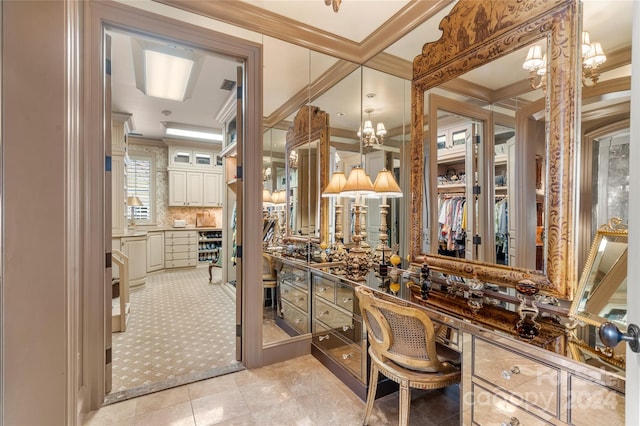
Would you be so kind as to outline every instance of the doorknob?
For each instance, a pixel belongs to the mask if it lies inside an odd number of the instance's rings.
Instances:
[[[620,341],[627,341],[631,350],[636,353],[640,352],[640,328],[635,324],[629,324],[626,333],[622,333],[614,323],[610,322],[606,322],[600,326],[599,335],[602,342],[608,347],[614,348]]]

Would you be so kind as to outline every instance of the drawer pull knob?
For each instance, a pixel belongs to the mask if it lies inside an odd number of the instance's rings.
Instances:
[[[300,297],[296,300],[300,302],[305,300],[305,298],[304,297]]]
[[[503,422],[502,421],[501,426],[519,426],[520,424],[520,422],[516,417],[512,417],[509,422],[510,423]]]
[[[320,287],[319,290],[319,292],[324,292],[328,289],[325,287]]]
[[[353,329],[353,325],[346,325],[342,327],[343,331],[345,331],[345,332],[349,330],[349,329]]]
[[[353,299],[350,297],[346,298],[343,298],[343,303],[347,303],[352,301]]]
[[[329,311],[322,311],[324,312],[320,312],[319,315],[320,316],[328,315],[329,313]]]
[[[345,360],[349,358],[353,357],[353,353],[345,353],[347,354],[342,354],[343,361],[344,360]]]
[[[506,380],[510,380],[512,375],[520,374],[520,369],[516,366],[515,366],[509,370],[503,370],[501,374],[504,379]]]
[[[295,319],[295,323],[298,324],[301,322],[301,319],[297,318],[299,319]]]
[[[318,337],[319,341],[328,340],[330,337],[330,335],[326,335],[324,336],[320,336]]]

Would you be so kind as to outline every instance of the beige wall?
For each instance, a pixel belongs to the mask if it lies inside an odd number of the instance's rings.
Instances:
[[[57,1],[10,1],[2,3],[2,107],[3,183],[2,206],[3,219],[2,346],[3,370],[2,423],[6,425],[65,424],[67,343],[65,331],[66,327],[65,260],[63,245],[65,233],[64,195],[65,134],[64,3]]]

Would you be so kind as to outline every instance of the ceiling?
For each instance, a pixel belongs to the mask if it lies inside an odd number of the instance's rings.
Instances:
[[[356,57],[365,59],[367,67],[362,70],[354,64],[352,72],[343,71],[346,76],[328,91],[312,95],[313,102],[331,115],[332,135],[355,134],[362,119],[361,110],[373,107],[372,121],[384,121],[388,129],[409,121],[410,78],[411,64],[424,43],[440,38],[438,24],[455,3],[448,0],[431,1],[377,0],[343,0],[337,14],[321,0],[245,0],[235,2],[209,2],[242,8],[258,17],[267,17],[272,24],[262,28],[264,92],[263,113],[267,127],[291,118],[300,105],[299,96],[309,87],[309,82],[321,78],[326,71],[345,62],[325,53],[323,45],[319,44],[312,50],[307,47],[315,42],[314,34],[334,38]],[[234,92],[219,88],[224,80],[235,80],[238,61],[209,52],[201,52],[205,58],[191,97],[183,102],[148,97],[136,88],[133,65],[132,35],[112,30],[112,111],[131,114],[134,132],[140,137],[161,142],[164,136],[163,122],[174,122],[216,129],[223,128],[217,118],[221,109]],[[629,50],[631,43],[631,21],[633,0],[586,0],[583,9],[584,29],[590,31],[592,41],[600,41],[606,53]],[[494,64],[502,70],[514,70],[508,73],[485,69],[466,74],[465,79],[491,90],[526,79],[528,74],[521,66],[525,53],[521,52]],[[279,40],[278,29],[297,26],[307,30],[310,39]],[[386,32],[396,34],[396,38],[382,45],[373,35]],[[406,13],[411,8],[420,6],[425,22],[416,22],[416,13]],[[255,31],[250,24],[250,18],[232,24]],[[371,68],[386,68],[384,73]],[[601,81],[609,77],[604,72]],[[307,46],[296,46],[293,41]]]

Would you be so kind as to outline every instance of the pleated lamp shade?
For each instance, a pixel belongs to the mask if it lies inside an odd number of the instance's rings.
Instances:
[[[339,171],[334,172],[329,183],[325,189],[322,193],[322,197],[336,197],[341,196],[341,192],[346,184],[347,180],[343,172]]]
[[[263,199],[263,206],[273,206],[274,204],[272,198],[271,193],[267,188],[263,189],[263,195],[262,193]]]
[[[357,166],[352,169],[340,195],[346,197],[357,198],[355,197],[362,196],[366,197],[368,196],[375,195],[375,193],[371,179],[367,176],[365,172],[361,167]]]
[[[397,198],[403,196],[401,189],[395,180],[394,176],[390,171],[386,169],[382,169],[378,174],[376,178],[375,182],[373,186],[375,191],[378,195],[385,196],[389,198]]]

